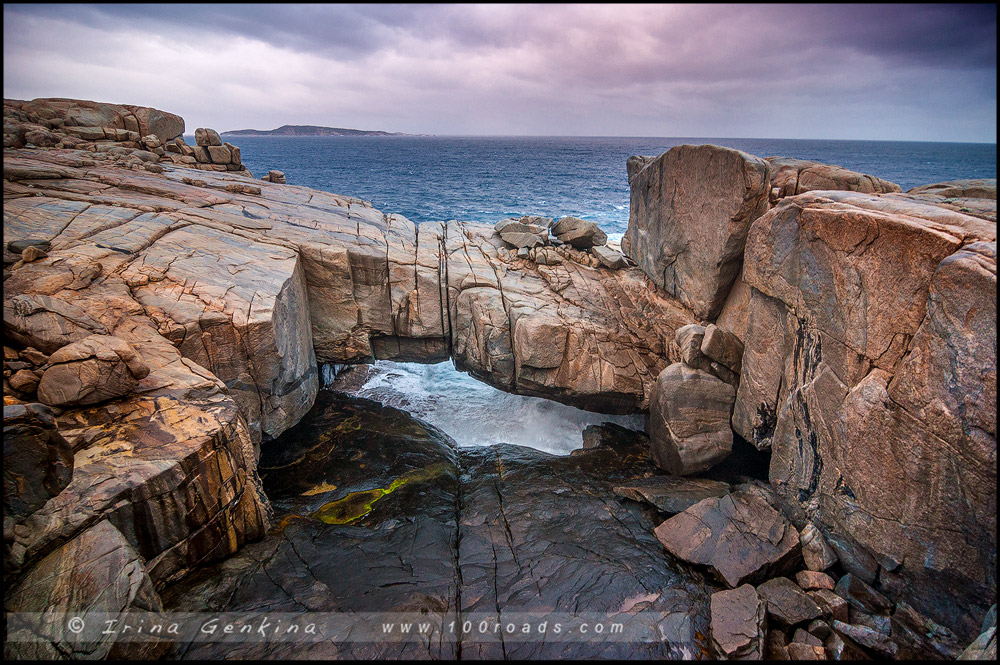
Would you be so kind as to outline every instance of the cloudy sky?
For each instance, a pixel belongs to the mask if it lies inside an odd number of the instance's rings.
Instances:
[[[996,5],[635,5],[4,5],[4,96],[10,98],[67,97],[152,106],[183,115],[191,132],[194,127],[270,129],[285,124],[311,124],[412,133],[868,139],[996,142]]]

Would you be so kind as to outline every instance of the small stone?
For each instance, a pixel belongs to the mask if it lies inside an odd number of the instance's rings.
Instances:
[[[848,644],[841,636],[836,633],[831,631],[830,636],[826,638],[825,645],[828,655],[831,660],[871,660],[862,650],[852,644]]]
[[[851,641],[865,648],[870,649],[878,655],[889,658],[895,658],[897,651],[896,645],[885,635],[873,629],[862,626],[857,626],[834,620],[831,625],[832,629],[843,638]]]
[[[37,388],[39,382],[39,378],[33,371],[26,369],[20,369],[11,376],[8,382],[12,388],[21,392],[28,393],[33,393]]]
[[[808,591],[808,594],[817,604],[821,608],[824,617],[839,620],[846,623],[849,619],[848,602],[830,590],[823,589]]]
[[[596,246],[589,249],[597,259],[601,265],[609,269],[616,270],[622,269],[628,267],[628,263],[622,252],[603,246]]]
[[[801,533],[801,538],[804,561],[807,569],[815,571],[825,571],[838,561],[838,557],[817,528],[809,522],[803,529]]]
[[[822,640],[826,640],[832,632],[832,630],[827,622],[820,619],[816,619],[809,624],[806,630],[812,635]]]
[[[701,343],[701,353],[723,365],[734,373],[739,374],[741,370],[744,347],[743,343],[736,335],[713,324],[705,327],[703,339]]]
[[[568,243],[578,249],[587,249],[594,246],[607,244],[607,236],[598,226],[595,222],[572,217],[564,217],[551,226],[551,232],[563,242]]]
[[[835,585],[834,581],[829,575],[817,571],[805,570],[799,571],[796,575],[796,581],[801,588],[805,590],[824,589],[833,590]]]
[[[28,347],[21,352],[20,356],[36,367],[44,365],[48,362],[48,356],[45,354],[32,347]]]
[[[29,246],[25,248],[21,254],[21,260],[25,263],[29,263],[48,256],[47,252],[35,246]]]
[[[278,184],[286,184],[286,177],[283,171],[277,170],[270,170],[267,175],[262,178],[262,179]]]
[[[766,582],[758,587],[757,591],[767,602],[767,610],[769,615],[781,625],[791,626],[818,618],[822,616],[822,612],[817,603],[788,578],[782,577],[777,577]]]
[[[659,475],[648,478],[634,481],[612,488],[615,494],[629,499],[648,503],[665,513],[680,513],[706,498],[726,496],[732,490],[727,483],[701,478],[691,478],[669,475]]]

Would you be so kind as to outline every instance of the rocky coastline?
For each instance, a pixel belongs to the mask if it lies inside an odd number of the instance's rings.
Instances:
[[[996,181],[955,181],[911,189],[832,165],[745,153],[720,146],[678,146],[660,156],[629,158],[630,220],[619,252],[592,221],[524,216],[490,225],[451,220],[418,225],[359,200],[288,184],[279,171],[254,180],[237,149],[205,127],[187,147],[181,117],[154,109],[64,99],[4,100],[4,611],[425,611],[441,617],[586,609],[640,620],[645,611],[675,618],[669,638],[644,644],[495,642],[319,643],[293,655],[312,657],[930,658],[995,657],[996,549]],[[383,359],[432,363],[451,358],[457,368],[505,391],[544,397],[594,411],[649,414],[647,434],[604,425],[584,433],[585,448],[563,458],[511,446],[460,450],[442,433],[394,409],[319,388],[319,366]],[[63,630],[29,642],[12,627],[5,634],[6,657],[291,657],[293,645],[76,642]]]

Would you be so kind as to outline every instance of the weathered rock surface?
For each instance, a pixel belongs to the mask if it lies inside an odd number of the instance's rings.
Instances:
[[[817,190],[838,190],[877,194],[903,191],[899,185],[871,175],[859,173],[839,166],[826,164],[808,160],[780,157],[769,157],[765,159],[771,166],[771,189],[777,189],[777,199]]]
[[[195,133],[196,145],[208,147],[213,146],[222,146],[223,144],[221,137],[215,130],[206,128],[196,128]]]
[[[706,372],[691,368],[684,363],[675,363],[662,371],[655,382],[650,402],[649,432],[652,455],[657,464],[671,474],[686,475],[704,471],[726,458],[732,450],[733,436],[730,426],[731,409],[735,398],[735,391],[732,386]]]
[[[655,284],[692,310],[699,319],[714,320],[720,313],[730,288],[740,271],[746,235],[752,221],[768,210],[770,168],[765,161],[736,150],[710,145],[681,145],[673,148],[646,164],[630,177],[631,205],[628,229],[622,242],[622,251],[648,274]]]
[[[141,379],[149,375],[150,369],[137,351],[121,338],[108,335],[91,335],[61,348],[50,355],[48,365],[38,385],[38,396],[40,401],[51,406],[83,406],[121,397],[134,390]]]
[[[939,660],[956,660],[962,651],[964,646],[951,631],[916,611],[913,607],[904,602],[899,602],[890,618],[891,628],[890,635],[893,642],[898,647],[897,658],[902,659]]]
[[[126,656],[128,651],[115,651],[114,635],[102,636],[98,642],[78,642],[65,623],[66,617],[84,615],[88,612],[105,613],[108,620],[120,619],[122,614],[131,610],[162,611],[162,603],[146,570],[143,559],[122,534],[106,520],[102,520],[44,558],[17,584],[5,593],[4,608],[6,612],[53,614],[53,620],[41,620],[34,631],[34,636],[44,637],[45,641],[20,641],[18,631],[28,629],[9,624],[4,647],[5,657],[21,659],[95,659]],[[138,655],[153,657],[163,652],[162,646],[151,643],[136,643],[145,647]]]
[[[752,585],[745,584],[735,589],[717,592],[711,596],[712,636],[713,645],[720,657],[733,660],[760,660],[765,657],[764,644],[767,627],[766,602],[761,599]]]
[[[561,654],[565,657],[692,657],[708,646],[695,632],[708,635],[710,588],[664,563],[643,513],[616,500],[609,483],[652,471],[641,435],[628,446],[602,446],[563,458],[509,445],[457,451],[446,435],[396,409],[324,391],[311,414],[263,453],[260,470],[280,523],[265,541],[249,546],[226,561],[192,575],[165,593],[165,606],[172,611],[234,611],[425,612],[424,616],[441,623],[483,617],[506,618],[521,612],[596,612],[627,621],[642,620],[643,615],[667,616],[672,646],[658,638],[647,643],[591,641],[565,643],[440,634],[431,639],[369,643],[324,641],[304,649],[296,644],[179,645],[175,654],[186,658],[231,657],[389,657],[536,658]]]
[[[656,536],[672,555],[692,563],[708,566],[711,572],[733,589],[744,583],[758,583],[770,576],[787,572],[800,560],[798,531],[763,499],[751,493],[737,492],[720,498],[708,498],[664,522],[655,529]]]
[[[995,225],[937,206],[892,197],[828,191],[790,197],[755,222],[747,238],[744,279],[752,291],[743,365],[732,422],[735,431],[759,447],[772,449],[770,480],[790,512],[821,527],[846,569],[871,582],[879,572],[884,593],[906,598],[917,610],[968,639],[995,586],[995,524],[981,516],[994,514],[996,503],[996,326]],[[956,528],[967,536],[955,540]],[[925,488],[935,488],[929,501]]]
[[[833,591],[835,586],[832,578],[824,573],[810,570],[805,570],[797,572],[795,580],[799,587],[805,590],[825,589]]]
[[[703,478],[687,478],[675,476],[656,475],[648,478],[613,487],[614,494],[636,501],[645,502],[653,506],[658,510],[665,513],[680,513],[706,498],[722,497],[730,493],[731,489],[727,483]]]
[[[976,198],[997,200],[997,178],[990,179],[970,179],[949,181],[919,186],[907,190],[907,194],[934,195],[949,198]]]

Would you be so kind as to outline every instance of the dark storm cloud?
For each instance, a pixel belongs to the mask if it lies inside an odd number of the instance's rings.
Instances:
[[[353,123],[384,122],[395,130],[443,133],[556,133],[810,136],[856,138],[944,138],[966,136],[995,141],[996,91],[996,6],[968,5],[263,5],[5,5],[5,94],[68,94],[62,88],[92,90],[93,98],[121,88],[115,99],[133,98],[138,87],[179,111],[220,113],[240,106],[242,122],[232,112],[216,124]],[[144,77],[172,81],[171,97],[143,83]],[[108,69],[133,83],[113,88]],[[122,50],[138,51],[138,57],[123,63]],[[216,102],[223,89],[229,105]]]

